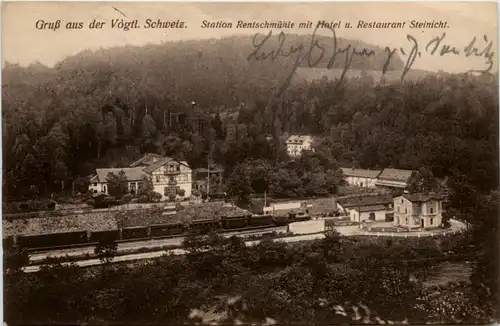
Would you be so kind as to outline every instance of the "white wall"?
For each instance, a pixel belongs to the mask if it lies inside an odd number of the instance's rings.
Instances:
[[[375,188],[377,179],[375,178],[368,178],[360,177],[348,176],[347,178],[346,176],[346,181],[349,185],[353,185],[366,188]]]
[[[306,234],[324,232],[325,230],[325,221],[323,220],[312,220],[310,221],[305,221],[290,223],[289,226],[289,231],[295,234]]]
[[[185,191],[184,197],[190,197],[192,194],[192,170],[188,167],[175,161],[171,161],[152,172],[152,179],[154,191],[160,193],[162,196],[162,200],[167,200],[169,196],[165,196],[165,187],[177,187]],[[165,175],[165,172],[170,164],[174,165],[176,170],[177,174]],[[170,185],[169,182],[170,176],[174,179],[176,183],[175,185]],[[179,167],[179,170],[176,168]]]
[[[97,193],[99,193],[103,192],[107,194],[108,194],[108,188],[106,183],[97,183],[95,186],[94,183],[91,183],[89,186],[89,190],[90,190],[93,192],[97,191]]]
[[[375,221],[385,221],[386,217],[386,211],[384,210],[382,211],[372,211],[375,215]],[[360,221],[358,212],[354,209],[353,209],[349,211],[350,219],[351,221],[358,222]],[[366,220],[370,220],[370,213],[372,212],[361,212],[361,221]]]

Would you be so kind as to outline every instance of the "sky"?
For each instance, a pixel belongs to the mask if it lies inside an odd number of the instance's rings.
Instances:
[[[38,61],[43,64],[52,66],[66,57],[87,49],[96,50],[100,48],[129,45],[140,45],[184,39],[217,38],[238,34],[266,33],[270,30],[256,29],[204,29],[200,27],[202,20],[234,22],[241,20],[284,20],[296,22],[325,20],[330,21],[352,22],[354,28],[349,29],[341,28],[336,30],[337,36],[361,41],[379,46],[404,49],[408,54],[411,47],[406,34],[414,35],[423,54],[414,63],[414,68],[436,71],[461,72],[471,69],[484,69],[487,65],[484,57],[465,56],[463,50],[475,36],[479,50],[485,47],[484,35],[493,42],[495,68],[497,71],[498,25],[497,3],[493,2],[333,2],[302,3],[298,2],[238,3],[180,3],[166,2],[162,3],[114,2],[26,2],[22,3],[2,3],[2,65],[7,62],[25,65]],[[111,20],[121,18],[128,20],[138,19],[141,26],[147,18],[155,20],[160,19],[166,21],[181,20],[186,22],[187,29],[138,29],[126,31],[110,28]],[[360,21],[390,22],[411,21],[447,21],[448,29],[358,29],[354,26]],[[445,32],[446,36],[442,43],[456,47],[461,53],[457,55],[431,55],[425,52],[425,46],[433,37],[441,36]],[[38,20],[53,22],[59,19],[66,22],[84,22],[85,29],[80,30],[39,30],[35,27]],[[103,29],[87,29],[88,23],[95,19],[107,22]],[[312,33],[312,29],[295,29],[283,29],[283,32]]]

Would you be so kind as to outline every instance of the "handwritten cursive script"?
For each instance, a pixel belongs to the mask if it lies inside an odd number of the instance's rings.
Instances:
[[[327,28],[331,33],[331,43],[323,44],[319,41],[316,34],[318,27],[315,27],[311,40],[308,45],[300,44],[285,45],[286,36],[284,32],[280,32],[277,36],[277,45],[271,50],[264,50],[265,46],[271,44],[272,30],[265,35],[257,33],[253,37],[253,51],[248,55],[247,60],[263,61],[268,60],[274,61],[281,57],[293,57],[293,65],[290,73],[275,93],[277,97],[281,96],[289,86],[299,66],[318,67],[320,63],[326,63],[326,69],[332,69],[337,61],[339,54],[343,54],[345,59],[341,62],[342,72],[336,86],[341,83],[350,67],[354,57],[376,57],[375,50],[365,48],[359,49],[351,45],[341,48],[338,44],[335,29]],[[483,40],[485,44],[481,46],[475,36],[464,48],[446,43],[446,32],[441,35],[430,39],[424,46],[420,46],[419,41],[413,36],[407,33],[406,37],[410,47],[409,51],[401,47],[399,49],[386,47],[384,51],[379,52],[384,54],[382,69],[383,76],[387,72],[396,53],[406,58],[401,75],[401,83],[416,61],[422,55],[422,51],[432,56],[442,56],[451,55],[469,57],[481,57],[485,59],[486,68],[478,70],[471,70],[467,72],[489,72],[493,67],[493,61],[495,54],[493,50],[493,42],[484,35]],[[328,49],[331,54],[330,58],[325,58]]]
[[[311,41],[307,47],[302,44],[292,45],[284,50],[284,43],[287,36],[282,32],[278,34],[278,47],[268,52],[263,51],[264,45],[268,42],[272,35],[272,30],[259,41],[260,34],[256,34],[253,39],[253,44],[254,50],[248,55],[247,60],[263,61],[267,59],[274,61],[279,57],[289,57],[293,56],[295,60],[291,72],[276,93],[279,97],[289,86],[293,77],[299,66],[306,63],[309,68],[316,67],[322,62],[326,52],[326,46],[320,43],[317,39],[316,33],[318,28],[317,26],[313,32]],[[346,48],[338,48],[336,34],[334,28],[328,28],[332,33],[332,54],[325,68],[332,69],[337,59],[337,54],[345,54],[344,58],[343,69],[340,81],[344,79],[346,73],[351,65],[354,56],[367,57],[375,56],[375,52],[367,48],[357,49],[349,44]],[[316,55],[317,59],[313,59]]]

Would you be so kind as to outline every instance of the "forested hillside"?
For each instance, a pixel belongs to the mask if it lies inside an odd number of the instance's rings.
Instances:
[[[43,196],[69,188],[69,183],[78,178],[91,174],[96,167],[126,165],[147,151],[186,159],[194,167],[206,165],[207,157],[225,166],[228,177],[245,159],[258,159],[274,163],[284,161],[282,137],[284,133],[309,133],[323,138],[316,155],[326,176],[334,166],[355,164],[367,168],[383,167],[414,168],[427,165],[438,177],[451,176],[470,179],[473,186],[487,190],[496,187],[498,178],[497,154],[498,150],[497,79],[489,74],[481,77],[441,74],[390,86],[379,86],[371,74],[365,73],[383,65],[379,57],[353,62],[351,68],[359,70],[359,78],[351,74],[341,82],[324,79],[313,81],[296,80],[280,98],[272,98],[274,88],[286,78],[290,71],[293,58],[279,58],[262,62],[248,61],[247,56],[252,50],[252,37],[233,37],[219,40],[189,41],[86,52],[68,58],[51,69],[35,63],[26,68],[8,64],[3,71],[3,107],[4,195],[8,198]],[[191,101],[197,102],[209,124],[199,133],[175,125],[171,118],[173,113],[186,117],[191,114]],[[307,42],[307,38],[289,36],[285,44]],[[305,184],[313,177],[305,172],[296,176]],[[390,68],[401,69],[402,61],[396,58]],[[341,68],[342,57],[338,57],[336,68]],[[271,142],[266,141],[265,134],[275,137]],[[340,47],[349,41],[339,40]],[[274,46],[266,46],[266,51],[272,50]]]

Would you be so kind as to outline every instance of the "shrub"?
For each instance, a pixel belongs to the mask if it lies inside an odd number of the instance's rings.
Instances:
[[[178,189],[177,193],[180,197],[184,197],[185,195],[185,190],[183,189]]]
[[[193,196],[198,197],[201,195],[200,191],[198,190],[193,190],[192,193]]]
[[[95,205],[95,201],[92,199],[87,199],[85,203],[89,206],[94,207]]]
[[[162,195],[160,193],[156,192],[152,191],[154,192],[151,192],[149,198],[150,196],[150,200],[154,202],[158,202],[162,199]]]
[[[137,202],[140,203],[149,203],[150,201],[149,197],[147,196],[149,195],[144,195],[146,194],[142,195],[138,198]]]
[[[168,197],[170,201],[174,201],[176,197],[176,195],[174,194],[169,194]]]
[[[131,203],[129,202],[133,199],[133,195],[129,194],[125,194],[122,198],[122,201],[125,203]]]

